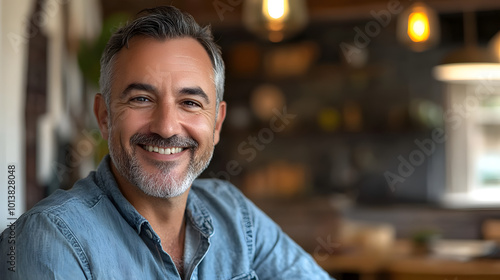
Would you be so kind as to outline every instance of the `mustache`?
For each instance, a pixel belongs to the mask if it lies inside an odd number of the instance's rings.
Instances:
[[[164,138],[159,135],[155,133],[149,134],[135,133],[130,139],[131,146],[136,145],[148,145],[162,147],[178,147],[189,148],[194,149],[198,147],[198,142],[192,138],[188,137],[183,137],[176,135],[174,135],[168,138]]]

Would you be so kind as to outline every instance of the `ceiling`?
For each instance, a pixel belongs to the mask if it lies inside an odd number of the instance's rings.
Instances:
[[[163,5],[173,5],[192,14],[196,18],[199,23],[222,27],[240,24],[242,4],[243,0],[144,0],[140,1],[134,0],[101,0],[104,16],[117,12],[126,12],[132,15],[145,8]],[[370,18],[370,11],[380,11],[386,9],[389,4],[400,5],[407,8],[413,2],[410,0],[306,0],[310,17],[312,21],[336,21]],[[454,13],[466,11],[477,11],[500,10],[500,0],[430,0],[424,2],[441,13]],[[219,15],[215,6],[220,6]]]

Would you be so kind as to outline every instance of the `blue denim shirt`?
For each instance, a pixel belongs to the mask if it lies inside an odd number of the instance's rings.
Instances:
[[[120,192],[109,166],[109,157],[106,157],[95,172],[91,172],[88,177],[78,181],[70,191],[59,190],[22,215],[11,228],[4,231],[0,237],[0,263],[2,279],[156,279],[181,279],[171,257],[162,249],[160,239],[146,219],[138,213]],[[328,275],[269,218],[229,183],[218,180],[195,180],[188,196],[186,211],[186,231],[184,261],[184,279],[218,279],[222,280],[265,279],[330,279]]]

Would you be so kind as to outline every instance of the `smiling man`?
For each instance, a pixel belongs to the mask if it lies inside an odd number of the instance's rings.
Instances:
[[[160,7],[144,11],[139,18],[121,28],[110,38],[101,60],[101,93],[95,96],[94,110],[103,138],[108,140],[110,154],[103,159],[97,170],[75,184],[71,190],[56,192],[19,218],[15,225],[15,246],[14,269],[10,270],[10,231],[5,231],[0,238],[2,279],[276,279],[329,279],[328,275],[274,223],[229,183],[218,180],[195,180],[208,165],[219,137],[226,112],[226,104],[223,100],[224,68],[220,52],[208,28],[202,28],[188,15],[172,7]]]

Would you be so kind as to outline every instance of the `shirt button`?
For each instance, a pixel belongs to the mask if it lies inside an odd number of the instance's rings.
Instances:
[[[146,232],[149,238],[152,239],[152,234],[150,230],[146,230]]]

